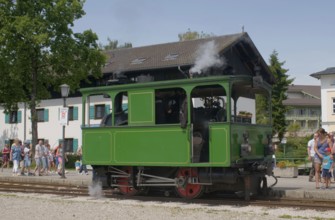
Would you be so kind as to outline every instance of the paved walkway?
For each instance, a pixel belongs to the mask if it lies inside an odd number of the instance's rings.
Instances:
[[[43,183],[62,184],[80,186],[87,186],[91,183],[92,177],[92,172],[90,171],[89,170],[88,175],[83,174],[85,175],[78,174],[78,172],[73,170],[67,171],[66,171],[65,175],[66,179],[62,179],[57,173],[53,172],[47,175],[39,176],[26,176],[28,175],[20,176],[13,176],[12,171],[12,169],[7,169],[5,168],[2,173],[0,170],[0,180],[25,182],[32,183]]]
[[[273,188],[272,195],[277,196],[293,198],[303,198],[324,199],[335,200],[335,182],[333,181],[331,185],[330,189],[315,189],[315,182],[308,182],[308,176],[299,176],[296,178],[277,178],[278,182]],[[91,184],[92,178],[92,173],[93,172],[89,171],[89,175],[82,175],[77,172],[72,170],[68,171],[65,175],[67,179],[63,179],[56,173],[52,173],[46,176],[13,176],[11,170],[12,169],[4,169],[4,171],[0,173],[0,180],[13,181],[19,181],[31,183],[41,183],[64,184],[76,186],[87,186]],[[268,177],[268,185],[271,186],[275,181],[273,177]]]

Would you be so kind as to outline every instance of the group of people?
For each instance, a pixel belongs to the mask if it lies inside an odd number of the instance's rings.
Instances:
[[[313,181],[314,176],[315,177],[316,189],[320,189],[319,183],[322,182],[322,189],[326,189],[330,188],[331,179],[333,175],[335,181],[334,163],[335,149],[335,145],[334,132],[327,133],[322,127],[316,132],[314,133],[314,137],[308,143],[308,153],[309,159],[312,163],[312,168],[309,175],[309,181]]]
[[[29,140],[23,142],[16,138],[11,146],[6,143],[2,151],[2,157],[3,163],[1,169],[3,172],[3,168],[7,166],[9,169],[9,162],[12,161],[13,163],[13,176],[20,175],[25,175],[26,171],[28,176],[38,176],[47,175],[51,173],[53,168],[60,176],[62,173],[62,165],[64,161],[62,157],[62,152],[63,148],[61,143],[53,150],[50,149],[50,145],[48,143],[44,144],[42,140],[39,141],[35,148],[35,152],[34,159],[36,164],[35,168],[33,172],[31,172],[32,150],[32,145]],[[65,159],[67,162],[67,157],[65,154]]]

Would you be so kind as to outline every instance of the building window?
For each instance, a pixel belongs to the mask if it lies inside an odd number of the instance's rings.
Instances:
[[[48,122],[48,118],[49,112],[48,114],[48,109],[36,109],[37,119],[38,122]]]
[[[95,110],[94,108],[95,116],[94,118],[97,119],[102,119],[104,117],[105,113],[105,105],[103,104],[101,105],[95,105]]]
[[[97,104],[99,105],[90,106],[89,113],[90,120],[91,119],[102,119],[105,115],[110,113],[111,109],[110,110],[110,105],[108,104],[104,105],[106,104]]]
[[[78,148],[78,139],[70,138],[66,138],[65,141],[64,145],[65,147],[65,152],[74,153],[76,153]]]
[[[5,114],[5,123],[8,124],[12,124],[21,123],[21,118],[22,116],[21,111],[10,111],[10,112]]]
[[[333,114],[335,114],[335,98],[332,98],[332,102],[333,110]]]
[[[70,108],[69,106],[68,116],[68,120],[71,121],[78,120],[78,107],[72,106]]]

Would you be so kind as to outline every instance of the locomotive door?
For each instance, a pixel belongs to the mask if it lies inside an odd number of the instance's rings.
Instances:
[[[220,141],[216,141],[217,138],[221,138],[218,132],[217,127],[213,128],[211,124],[220,124],[221,127],[227,121],[226,104],[226,93],[224,87],[221,85],[216,84],[212,85],[199,86],[194,87],[191,93],[191,110],[192,150],[192,163],[205,163],[212,162],[213,152],[216,152],[211,148],[215,148],[219,145]]]

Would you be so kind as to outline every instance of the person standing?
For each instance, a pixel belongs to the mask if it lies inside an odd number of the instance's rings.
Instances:
[[[41,167],[43,163],[42,161],[43,151],[43,142],[44,141],[40,140],[39,141],[35,148],[35,161],[36,165],[35,170],[34,172],[36,176],[36,171],[38,176],[41,176]]]
[[[318,133],[314,133],[313,138],[310,140],[309,141],[307,146],[308,156],[308,160],[311,161],[311,169],[309,175],[309,182],[313,182],[312,181],[315,175],[315,171],[314,160],[315,152],[314,148],[315,140],[319,139],[318,138]]]
[[[82,146],[80,146],[77,151],[77,154],[80,158],[81,166],[80,164],[79,174],[83,174],[82,172],[84,171],[87,176],[88,174],[87,168],[85,164],[83,164],[82,159]]]
[[[57,172],[61,177],[62,175],[62,169],[63,163],[68,160],[66,154],[65,155],[65,161],[63,159],[62,155],[64,148],[63,150],[62,143],[60,143],[58,147],[56,149],[56,156],[58,160],[58,167]],[[65,173],[65,170],[64,171]]]
[[[327,148],[325,151],[325,155],[322,155],[323,162],[322,167],[322,176],[324,180],[322,189],[326,189],[330,187],[331,174],[331,170],[332,172],[334,166],[333,163],[333,157],[331,154],[331,148]]]
[[[315,172],[315,176],[316,188],[319,189],[320,174],[322,161],[322,158],[325,153],[326,150],[329,146],[328,138],[327,136],[327,132],[322,128],[321,127],[318,131],[318,138],[319,139],[315,140],[314,147],[315,153],[314,158]]]
[[[8,169],[9,167],[10,151],[9,145],[7,144],[6,143],[2,151],[2,160],[3,164],[2,165],[1,172],[3,172],[3,169],[6,165]]]
[[[27,170],[27,175],[30,176],[33,174],[30,172],[31,160],[31,151],[32,151],[31,147],[32,147],[29,140],[26,140],[24,143],[24,158],[23,167],[21,171],[21,175],[22,173],[24,176],[25,170],[26,168]]]
[[[19,143],[19,139],[15,138],[14,141],[14,142],[11,148],[10,157],[13,162],[13,176],[18,175],[19,175],[19,165],[21,158],[21,147]]]

